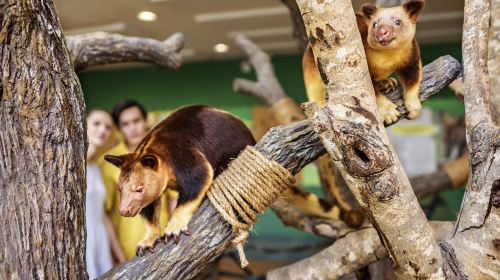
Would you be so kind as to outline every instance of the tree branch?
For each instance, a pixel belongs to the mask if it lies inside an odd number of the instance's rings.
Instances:
[[[500,265],[497,261],[500,257],[500,228],[498,224],[500,220],[500,128],[493,124],[492,117],[489,78],[487,65],[488,53],[488,38],[490,14],[490,0],[465,0],[465,9],[463,43],[464,77],[464,98],[466,113],[466,123],[467,139],[471,160],[471,174],[457,222],[455,228],[453,239],[442,245],[446,260],[451,265],[446,267],[446,273],[448,277],[456,277],[464,275],[471,279],[482,279],[499,277]]]
[[[276,78],[272,64],[269,55],[261,50],[259,47],[243,35],[238,35],[235,40],[236,44],[246,53],[250,60],[251,65],[255,70],[257,78],[257,82],[254,82],[242,79],[238,79],[234,81],[233,86],[234,90],[243,94],[253,96],[270,106],[286,96],[279,82]]]
[[[180,67],[182,60],[180,52],[184,42],[184,36],[180,33],[176,33],[172,35],[164,41],[159,41],[154,39],[124,36],[117,34],[113,34],[102,32],[95,32],[82,35],[68,36],[66,40],[75,71],[79,71],[92,66],[125,62],[141,62],[152,63],[172,69],[176,69]]]
[[[326,219],[308,215],[290,205],[281,199],[270,206],[286,226],[291,226],[297,229],[332,239],[338,239],[352,232],[359,230],[359,228],[353,228],[349,226],[344,222],[340,220],[336,220]]]
[[[351,273],[379,260],[385,259],[388,255],[380,240],[378,233],[374,228],[371,227],[353,232],[338,240],[334,244],[318,253],[308,258],[284,267],[272,270],[267,275],[267,279],[272,280],[288,279],[292,280],[297,279],[336,279],[345,274]],[[435,237],[439,240],[446,240],[452,232],[453,226],[452,222],[431,222]]]
[[[388,251],[398,276],[404,278],[423,277],[434,278],[443,277],[442,259],[439,247],[434,239],[426,218],[412,190],[407,177],[389,142],[376,107],[373,88],[363,48],[351,2],[347,0],[336,1],[334,6],[331,1],[319,2],[308,0],[297,1],[317,60],[317,65],[329,97],[327,105],[320,109],[312,105],[306,106],[306,112],[329,154],[353,193],[379,234]]]

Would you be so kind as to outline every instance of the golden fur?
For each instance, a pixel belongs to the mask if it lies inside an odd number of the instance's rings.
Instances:
[[[413,119],[417,117],[422,109],[418,95],[421,78],[421,65],[419,48],[415,39],[416,21],[424,5],[424,0],[411,0],[400,6],[388,8],[379,8],[372,4],[363,4],[361,13],[356,14],[357,24],[362,38],[371,77],[374,84],[379,112],[386,125],[398,120],[399,114],[396,105],[386,98],[383,94],[395,88],[397,81],[390,77],[395,71],[404,89],[404,102],[409,112],[408,118]],[[317,69],[311,45],[308,45],[304,53],[302,63],[307,94],[310,101],[315,101],[322,105],[326,102],[324,89],[320,75]]]

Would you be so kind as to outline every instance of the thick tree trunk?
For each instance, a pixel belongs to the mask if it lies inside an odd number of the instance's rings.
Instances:
[[[3,89],[3,94],[0,105],[0,223],[0,279],[82,279],[86,277],[85,256],[85,222],[84,215],[86,128],[84,100],[78,79],[72,67],[60,25],[52,1],[29,0],[21,1],[10,0],[1,2],[0,58]]]
[[[490,0],[466,0],[465,5],[464,32],[463,37],[464,81],[464,98],[466,113],[467,142],[470,153],[471,173],[459,216],[455,228],[453,238],[448,242],[441,244],[447,262],[446,273],[449,278],[458,277],[473,279],[496,279],[500,274],[500,226],[500,128],[494,124],[491,102],[499,102],[491,98],[488,71],[488,37],[490,14]]]
[[[425,216],[417,201],[407,177],[389,142],[376,107],[373,88],[351,1],[346,0],[336,1],[334,6],[330,1],[319,2],[308,0],[299,0],[298,4],[304,19],[320,72],[329,98],[328,104],[322,109],[310,105],[305,112],[311,118],[314,127],[335,164],[342,174],[349,187],[379,234],[399,277],[409,278],[418,277],[433,278],[444,277],[440,249],[434,238]]]

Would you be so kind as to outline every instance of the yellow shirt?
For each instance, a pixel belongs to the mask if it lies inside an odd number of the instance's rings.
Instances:
[[[106,189],[106,201],[105,210],[109,213],[111,221],[116,231],[117,237],[121,245],[127,259],[132,259],[135,255],[137,243],[144,238],[145,232],[142,218],[138,215],[134,217],[124,217],[119,214],[120,195],[117,189],[118,178],[120,171],[117,167],[101,159],[98,164],[101,170],[102,176]],[[161,198],[162,206],[160,214],[160,221],[161,229],[165,228],[168,220],[167,201],[166,192]],[[126,144],[122,141],[106,153],[110,155],[121,155],[129,153]]]

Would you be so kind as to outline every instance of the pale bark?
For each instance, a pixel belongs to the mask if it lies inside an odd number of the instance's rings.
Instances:
[[[287,279],[291,280],[308,279],[337,279],[343,275],[356,271],[372,263],[385,259],[388,255],[386,250],[380,240],[378,233],[374,228],[370,227],[350,233],[329,247],[310,257],[287,266],[273,270],[267,273],[267,279],[272,280],[276,280]],[[449,222],[432,222],[432,229],[437,240],[447,240],[453,231],[453,223]]]
[[[367,66],[364,50],[358,30],[352,4],[349,0],[336,1],[334,6],[331,0],[321,2],[302,0],[297,2],[303,16],[317,62],[330,102],[323,109],[310,105],[306,112],[329,154],[366,214],[380,235],[392,261],[398,277],[409,278],[418,277],[437,278],[443,276],[442,259],[439,246],[433,237],[431,229],[412,189],[408,179],[396,155],[390,145],[375,104],[374,92]]]
[[[490,0],[466,0],[465,5],[463,44],[464,76],[464,98],[466,113],[466,119],[467,141],[471,159],[471,173],[459,216],[456,225],[453,237],[450,241],[441,245],[445,254],[447,266],[445,266],[447,277],[466,277],[470,279],[493,279],[500,275],[500,226],[500,128],[494,125],[492,118],[490,89],[488,71],[488,37],[490,14]]]
[[[27,0],[21,1],[10,0],[0,2],[0,69],[3,94],[0,105],[0,279],[86,279],[85,252],[85,187],[86,129],[85,107],[81,87],[70,60],[59,21],[52,0]]]
[[[491,13],[489,37],[488,66],[490,81],[491,106],[493,121],[498,125],[500,125],[500,0],[491,0]]]
[[[73,65],[77,71],[85,69],[92,66],[116,63],[133,62],[141,62],[152,63],[166,68],[175,69],[179,68],[182,62],[182,58],[179,52],[183,46],[184,42],[184,36],[180,33],[176,33],[172,35],[164,41],[159,41],[154,39],[125,36],[117,34],[113,34],[102,32],[96,32],[80,35],[68,36],[66,40]]]

